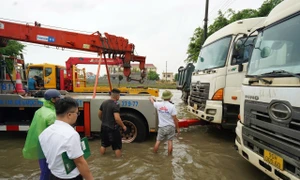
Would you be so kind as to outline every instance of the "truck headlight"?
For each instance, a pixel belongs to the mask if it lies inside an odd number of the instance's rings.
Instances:
[[[213,115],[217,114],[216,113],[216,109],[207,109],[206,112],[206,114]]]

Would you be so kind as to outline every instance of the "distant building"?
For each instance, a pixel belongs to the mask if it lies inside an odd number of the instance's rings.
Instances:
[[[108,65],[108,67],[110,74],[120,74],[120,72],[123,72],[123,67],[120,65]],[[156,73],[157,69],[153,64],[145,64],[145,67],[147,72],[154,71],[155,71]],[[132,73],[139,72],[140,72],[139,65],[140,64],[131,64],[131,71]]]
[[[164,81],[173,81],[174,79],[174,73],[172,72],[163,72],[162,75],[161,80]]]
[[[96,75],[92,72],[87,72],[86,75],[87,78],[95,78]]]

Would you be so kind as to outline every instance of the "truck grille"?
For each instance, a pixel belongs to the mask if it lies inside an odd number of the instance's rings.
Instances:
[[[208,99],[209,95],[209,88],[210,84],[208,83],[192,83],[191,87],[190,96],[190,106],[194,107],[194,104],[197,104],[197,109],[203,111],[204,111],[206,104],[206,100]]]
[[[278,101],[273,101],[270,103],[266,103],[251,101],[246,100],[244,108],[244,127],[242,131],[243,134],[244,144],[255,152],[263,157],[264,153],[264,149],[270,150],[276,153],[284,159],[284,169],[290,172],[299,178],[300,176],[300,107],[292,107],[288,102]]]

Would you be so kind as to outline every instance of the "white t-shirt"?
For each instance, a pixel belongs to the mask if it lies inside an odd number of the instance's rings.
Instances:
[[[174,121],[172,117],[172,116],[177,115],[177,112],[174,104],[173,104],[168,101],[164,101],[160,102],[154,102],[154,107],[157,109],[159,121],[159,127],[163,127],[169,125],[171,125],[175,127]]]
[[[75,159],[83,155],[83,152],[81,148],[80,136],[74,129],[71,125],[57,119],[56,121],[42,132],[39,137],[40,144],[45,156],[50,170],[52,174],[59,178],[65,179],[69,178],[73,178],[79,175],[79,171],[77,167],[71,172],[67,175],[63,162],[62,157],[62,153],[67,152],[69,159]]]

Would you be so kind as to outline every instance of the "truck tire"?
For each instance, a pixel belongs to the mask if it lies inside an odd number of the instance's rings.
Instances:
[[[144,141],[147,136],[147,131],[146,126],[141,119],[137,115],[128,113],[121,113],[121,118],[124,124],[127,128],[127,130],[125,133],[121,128],[122,141],[123,143],[140,142]]]

